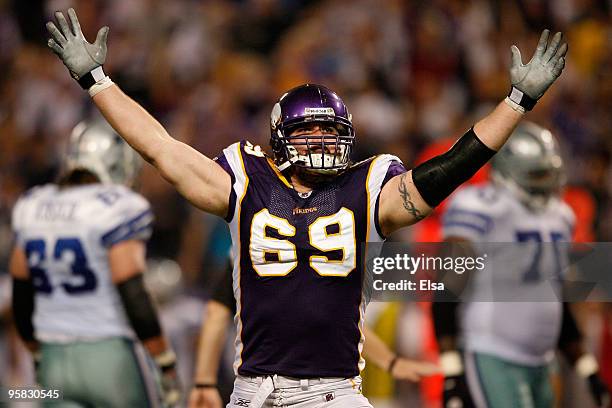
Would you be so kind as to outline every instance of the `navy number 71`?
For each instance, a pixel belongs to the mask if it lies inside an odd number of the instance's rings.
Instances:
[[[517,231],[516,234],[517,241],[523,243],[530,242],[535,242],[536,246],[534,254],[528,268],[523,275],[522,280],[524,282],[539,282],[541,279],[541,264],[543,252],[543,241],[541,233],[535,229],[530,231]],[[561,251],[559,247],[564,238],[563,234],[556,232],[551,232],[550,239],[554,251],[555,271],[556,278],[560,280],[562,267],[561,260]]]

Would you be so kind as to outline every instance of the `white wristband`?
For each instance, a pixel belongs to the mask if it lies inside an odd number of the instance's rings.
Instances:
[[[96,94],[109,87],[113,85],[113,81],[107,76],[104,76],[103,78],[99,80],[93,85],[88,89],[88,92],[91,97],[95,96]]]
[[[524,108],[514,101],[512,100],[508,97],[507,96],[504,100],[504,102],[510,106],[513,110],[522,114],[525,114],[526,112],[525,108]]]
[[[581,377],[586,378],[598,372],[599,368],[598,364],[595,358],[592,354],[586,353],[579,358],[575,364],[575,370]]]
[[[445,377],[462,375],[464,371],[461,354],[457,351],[448,351],[442,353],[439,358],[439,364]]]

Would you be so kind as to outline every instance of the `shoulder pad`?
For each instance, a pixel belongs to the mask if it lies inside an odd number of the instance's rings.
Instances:
[[[32,187],[21,195],[13,207],[12,216],[12,230],[15,232],[24,227],[26,222],[24,213],[25,207],[34,202],[43,195],[51,194],[57,191],[57,185],[51,184],[47,184],[45,185]]]
[[[361,167],[365,165],[367,165],[373,161],[377,156],[372,156],[358,162],[353,163],[349,166],[349,170],[350,169]]]
[[[149,202],[141,195],[119,185],[117,189],[109,188],[99,192],[97,197],[105,204],[108,211],[105,216],[104,225],[105,227],[102,232],[101,241],[104,246],[108,247],[118,242],[130,239],[148,239],[152,231],[152,225],[154,218]]]
[[[469,186],[459,189],[449,200],[448,208],[464,208],[476,210],[487,214],[493,216],[500,214],[507,210],[508,204],[501,196],[500,191],[491,184],[476,186]]]
[[[268,157],[268,156],[264,150],[259,146],[261,145],[253,145],[251,142],[244,140],[240,142],[240,144],[243,152],[251,156],[262,158],[264,158]]]
[[[444,236],[462,236],[472,240],[479,241],[483,236],[491,231],[495,222],[507,214],[508,208],[508,202],[501,198],[497,189],[491,185],[483,186],[469,186],[461,189],[452,196],[446,210],[442,216]]]

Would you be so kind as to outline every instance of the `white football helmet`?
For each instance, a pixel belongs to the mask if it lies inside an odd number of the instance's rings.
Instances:
[[[131,186],[136,178],[141,166],[141,160],[137,153],[122,139],[106,121],[102,120],[82,121],[74,128],[70,137],[67,155],[65,161],[65,173],[80,169],[86,170],[97,176],[102,183],[113,183]]]
[[[558,144],[550,131],[530,122],[523,122],[516,129],[503,147],[492,159],[492,177],[495,182],[505,186],[515,193],[522,202],[531,208],[537,210],[544,208],[548,203],[551,197],[558,195],[566,180],[563,163]]]

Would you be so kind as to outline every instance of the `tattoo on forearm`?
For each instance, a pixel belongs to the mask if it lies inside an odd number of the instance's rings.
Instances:
[[[398,192],[400,193],[403,202],[403,206],[417,221],[426,217],[422,214],[420,210],[416,208],[415,204],[413,202],[410,194],[406,185],[406,177],[407,173],[403,173],[400,177],[398,188]]]

